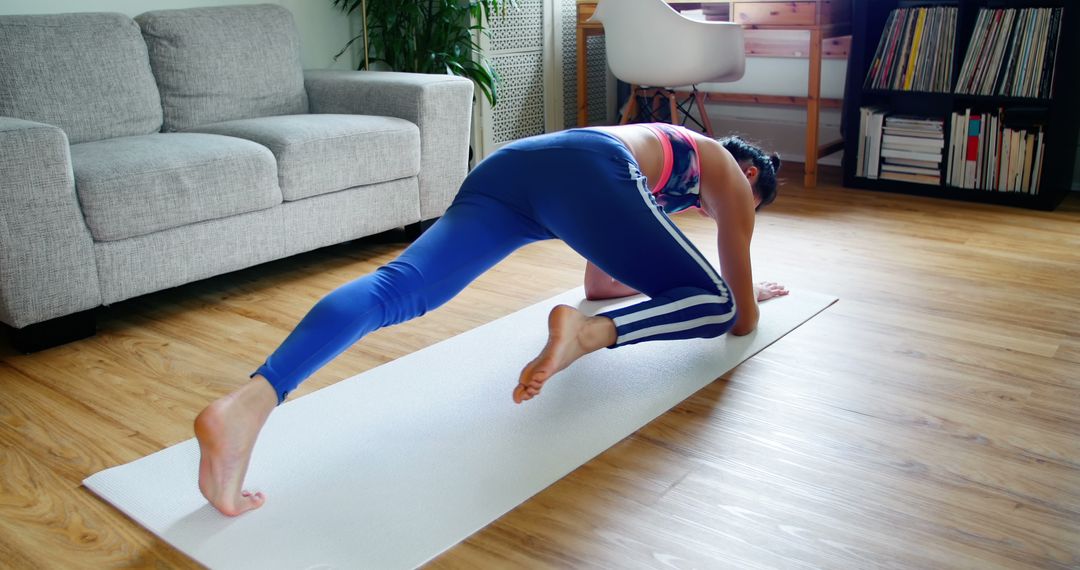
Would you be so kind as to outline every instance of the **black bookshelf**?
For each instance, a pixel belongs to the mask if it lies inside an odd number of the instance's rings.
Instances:
[[[1070,191],[1080,127],[1080,74],[1074,71],[1080,52],[1080,2],[1072,0],[855,0],[852,4],[852,40],[846,83],[844,109],[845,148],[843,166],[843,182],[845,187],[910,194],[1045,210],[1055,209]],[[864,89],[864,81],[891,11],[897,8],[926,7],[947,6],[957,8],[957,25],[951,74],[951,85],[954,89],[981,8],[1063,8],[1060,42],[1055,63],[1056,73],[1051,98],[1007,97],[874,89]],[[1045,115],[1044,132],[1045,144],[1041,184],[1038,194],[966,189],[949,185],[943,160],[941,184],[931,185],[856,176],[861,107],[877,105],[888,108],[891,113],[944,119],[947,145],[952,133],[949,118],[954,111],[992,112],[1019,107]]]

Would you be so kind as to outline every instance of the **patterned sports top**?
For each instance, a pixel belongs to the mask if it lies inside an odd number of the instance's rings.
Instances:
[[[651,191],[657,202],[666,213],[676,213],[692,207],[700,207],[700,162],[697,144],[690,131],[683,127],[662,123],[642,124],[656,134],[663,147],[663,167],[658,181],[651,185]]]

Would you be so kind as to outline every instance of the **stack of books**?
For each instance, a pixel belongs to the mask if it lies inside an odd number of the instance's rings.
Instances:
[[[1038,193],[1041,178],[1044,147],[1042,119],[1038,111],[1031,112],[1021,109],[993,112],[976,112],[968,110],[953,113],[949,151],[947,180],[950,185],[961,188],[1005,192]]]
[[[880,171],[880,148],[884,117],[888,114],[884,108],[871,106],[860,108],[860,136],[858,140],[858,152],[856,168],[856,176],[877,179]]]
[[[1053,88],[1055,58],[1061,33],[1062,8],[984,9],[980,10],[956,87],[957,94],[993,95],[1038,98],[1049,98]]]
[[[939,185],[941,181],[941,164],[943,160],[944,140],[943,119],[895,116],[887,116],[884,121],[881,145],[881,167],[880,178],[925,184]]]
[[[891,12],[880,40],[865,81],[864,88],[871,89],[940,92],[950,92],[953,45],[956,33],[957,7],[933,7],[899,8]]]
[[[890,115],[885,109],[878,107],[865,107],[861,110],[861,120],[856,171],[856,176],[874,179],[880,178],[940,186],[944,144],[943,119]]]

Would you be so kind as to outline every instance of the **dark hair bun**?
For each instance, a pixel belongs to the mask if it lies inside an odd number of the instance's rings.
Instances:
[[[738,136],[731,136],[718,140],[740,165],[741,169],[751,164],[757,168],[759,172],[754,189],[755,194],[760,198],[758,209],[771,203],[775,199],[777,190],[777,180],[776,175],[781,163],[779,155],[775,152],[768,156],[758,147],[749,143]]]

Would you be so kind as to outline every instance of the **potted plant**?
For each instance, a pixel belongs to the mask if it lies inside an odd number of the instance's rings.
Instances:
[[[478,34],[488,35],[488,27],[493,14],[514,4],[515,0],[331,0],[334,5],[350,16],[357,12],[361,19],[361,34],[351,39],[334,58],[344,54],[355,41],[362,40],[364,57],[357,69],[370,69],[373,63],[395,71],[442,74],[446,73],[466,77],[473,81],[493,107],[497,101],[498,75],[485,59],[477,42]]]

